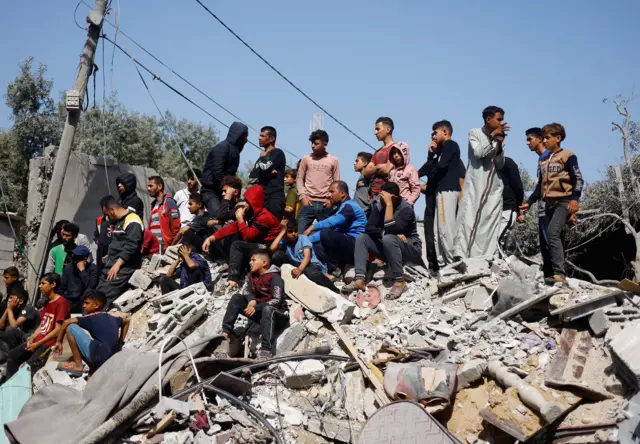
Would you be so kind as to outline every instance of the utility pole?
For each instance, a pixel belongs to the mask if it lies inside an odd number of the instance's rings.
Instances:
[[[91,73],[92,73],[95,54],[107,6],[107,0],[95,0],[94,9],[88,14],[87,21],[89,25],[87,38],[82,53],[79,71],[75,83],[74,90],[67,91],[66,106],[68,113],[57,154],[51,179],[49,185],[47,197],[41,220],[32,261],[37,266],[38,273],[42,270],[49,243],[50,233],[53,225],[73,143],[79,121],[84,98]],[[34,298],[37,293],[36,282],[40,277],[30,270],[28,282],[28,288]]]

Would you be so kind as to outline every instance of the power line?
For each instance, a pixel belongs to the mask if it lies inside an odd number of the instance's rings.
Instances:
[[[199,0],[194,0],[203,8],[216,20],[245,46],[283,79],[288,83],[308,100],[320,109],[327,115],[346,130],[374,151],[378,150],[376,148],[364,140],[328,111],[314,100],[307,94],[290,80],[255,50],[216,15]]]
[[[153,80],[157,80],[160,82],[172,91],[202,111],[221,125],[227,128],[231,127],[225,123],[188,97],[183,93],[157,75],[143,64],[136,59],[126,50],[105,35],[100,36],[105,40],[109,42],[126,55],[127,57],[131,58],[135,65],[140,67],[152,76]],[[297,155],[283,148],[281,149],[297,159],[301,159]],[[257,145],[253,142],[249,140],[248,143],[262,152],[262,148]],[[150,92],[146,82],[139,71],[138,71],[145,87]],[[154,103],[162,116],[162,113],[154,99]],[[126,35],[121,31],[121,35]]]

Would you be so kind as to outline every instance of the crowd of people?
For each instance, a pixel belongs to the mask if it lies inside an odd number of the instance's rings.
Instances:
[[[352,166],[360,175],[351,192],[348,184],[340,178],[340,160],[328,152],[329,136],[323,129],[310,134],[311,152],[303,157],[294,170],[287,167],[284,152],[276,147],[277,131],[269,125],[260,129],[259,144],[263,149],[249,174],[249,185],[245,190],[237,173],[241,152],[248,140],[248,126],[233,122],[226,138],[211,149],[202,170],[190,168],[185,188],[170,196],[161,177],[148,177],[147,190],[152,200],[149,220],[143,223],[143,203],[137,193],[136,176],[125,173],[116,179],[119,196],[102,197],[94,235],[96,258],[90,254],[91,243],[71,221],[59,221],[39,289],[47,301],[39,313],[30,305],[13,266],[3,272],[8,294],[0,310],[0,361],[6,360],[9,377],[25,361],[33,365],[50,348],[58,352],[64,337],[68,338],[74,360],[59,367],[75,375],[82,370],[82,361],[97,367],[116,351],[128,328],[128,317],[104,312],[128,288],[130,278],[146,259],[179,244],[178,256],[166,275],[154,280],[164,294],[200,282],[212,290],[211,266],[228,275],[228,287],[236,292],[246,280],[246,290],[231,297],[223,323],[223,333],[229,340],[237,317],[242,314],[262,325],[263,345],[260,353],[267,357],[273,349],[273,312],[283,307],[284,283],[278,266],[290,263],[292,278],[304,277],[337,293],[336,281],[343,279],[342,294],[365,289],[374,265],[386,267],[386,278],[393,282],[386,299],[399,299],[405,290],[404,267],[408,264],[425,265],[436,278],[439,268],[464,258],[495,255],[501,249],[508,249],[516,221],[523,221],[532,204],[537,204],[543,269],[547,284],[566,284],[561,229],[576,219],[583,183],[576,156],[560,146],[566,136],[564,126],[554,123],[526,130],[526,144],[538,157],[536,189],[526,201],[518,167],[504,152],[509,126],[504,120],[505,110],[491,105],[482,111],[483,126],[468,131],[468,166],[461,161],[459,145],[453,139],[453,125],[445,119],[434,123],[425,163],[419,168],[412,165],[408,143],[394,141],[394,120],[385,116],[375,120],[375,135],[382,147],[374,153],[359,152]],[[425,194],[424,233],[427,264],[423,262],[423,247],[413,205]],[[226,340],[217,352],[223,356],[229,348]],[[70,313],[83,313],[82,317],[69,319]]]

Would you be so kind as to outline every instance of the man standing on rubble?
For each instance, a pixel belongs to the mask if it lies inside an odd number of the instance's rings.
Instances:
[[[131,173],[126,173],[118,176],[116,179],[116,183],[120,199],[120,204],[123,208],[136,213],[142,220],[144,216],[144,205],[141,199],[137,194],[136,190],[137,182],[135,175]]]
[[[284,181],[284,176],[286,165],[286,160],[284,152],[275,146],[277,134],[276,129],[271,126],[266,126],[261,129],[259,137],[259,146],[265,150],[261,152],[249,176],[249,182],[252,184],[260,184],[264,188],[265,194],[265,208],[273,214],[278,220],[282,219],[285,206]]]
[[[154,199],[151,205],[151,211],[148,228],[156,237],[160,244],[160,251],[164,252],[166,248],[172,245],[173,239],[179,232],[181,224],[180,215],[177,204],[170,194],[164,193],[165,184],[163,179],[159,176],[153,176],[148,179],[148,193]]]
[[[510,128],[504,120],[504,110],[496,106],[489,106],[483,110],[482,115],[484,122],[484,127],[471,129],[468,138],[468,167],[463,192],[464,197],[461,202],[456,221],[457,228],[453,258],[465,258],[481,256],[493,256],[497,250],[500,224],[503,202],[503,184],[496,171],[502,168],[504,164],[504,140],[507,132]]]
[[[107,296],[107,307],[125,291],[129,281],[135,270],[140,268],[142,260],[141,250],[143,239],[143,222],[137,214],[126,209],[112,196],[106,196],[100,202],[101,208],[113,226],[111,242],[109,246],[108,255],[105,262],[105,267],[102,272],[98,287]]]
[[[225,175],[235,175],[239,166],[240,154],[248,140],[248,127],[244,124],[240,122],[233,122],[228,132],[226,139],[214,146],[210,151],[206,160],[201,179],[201,194],[205,203],[208,213],[212,215],[217,214],[222,196],[222,180]]]

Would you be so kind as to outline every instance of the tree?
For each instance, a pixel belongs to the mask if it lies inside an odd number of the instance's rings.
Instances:
[[[526,217],[524,223],[517,223],[515,229],[514,233],[520,253],[526,256],[534,256],[540,253],[538,234],[538,222],[537,205],[533,205]],[[537,181],[533,179],[524,165],[520,164],[519,169],[524,191],[526,197],[534,191]]]

